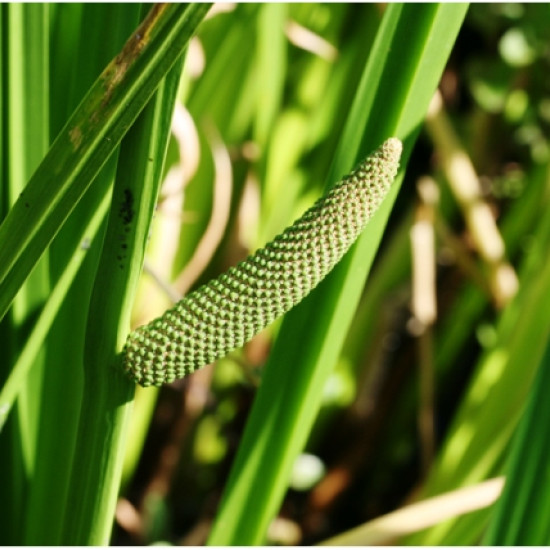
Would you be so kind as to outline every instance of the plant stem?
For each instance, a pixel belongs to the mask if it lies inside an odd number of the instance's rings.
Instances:
[[[130,314],[159,187],[172,114],[182,63],[180,59],[136,122],[122,144],[108,227],[90,306],[84,356],[85,382],[76,453],[73,464],[72,479],[65,521],[65,533],[62,544],[106,545],[109,541],[124,457],[125,439],[135,388],[134,384],[124,376],[116,358],[123,344],[130,326]]]

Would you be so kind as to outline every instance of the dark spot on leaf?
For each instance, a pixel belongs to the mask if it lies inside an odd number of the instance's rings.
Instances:
[[[119,210],[119,214],[123,222],[127,227],[132,221],[135,213],[133,207],[134,199],[131,190],[126,188],[124,191],[124,199]],[[129,228],[126,228],[125,231],[128,232]]]

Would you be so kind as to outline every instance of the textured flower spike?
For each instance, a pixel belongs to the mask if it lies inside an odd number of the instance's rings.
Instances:
[[[124,348],[123,368],[141,386],[160,385],[174,381],[220,358],[249,340],[257,333],[302,300],[328,274],[358,237],[386,195],[397,173],[402,146],[398,139],[390,138],[347,176],[314,204],[305,214],[267,245],[225,273],[190,294],[161,316],[131,333]]]

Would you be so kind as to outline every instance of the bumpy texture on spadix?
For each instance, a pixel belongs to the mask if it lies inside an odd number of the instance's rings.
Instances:
[[[220,358],[249,340],[257,333],[302,300],[334,267],[357,238],[386,195],[397,172],[402,146],[398,139],[390,138],[354,170],[313,205],[305,214],[267,245],[225,273],[190,294],[161,316],[147,325],[140,327],[129,335],[124,351],[123,364],[125,371],[142,386],[161,385],[182,377]]]

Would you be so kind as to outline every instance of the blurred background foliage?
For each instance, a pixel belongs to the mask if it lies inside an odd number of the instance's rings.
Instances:
[[[400,192],[338,364],[324,388],[322,407],[303,454],[297,459],[280,512],[269,529],[268,544],[314,544],[366,523],[362,538],[330,539],[341,544],[477,544],[491,523],[492,543],[497,545],[501,513],[492,514],[502,485],[462,506],[455,498],[446,517],[434,504],[427,516],[414,514],[379,528],[373,521],[400,508],[462,487],[484,488],[483,481],[522,470],[507,461],[523,411],[537,371],[550,368],[546,347],[550,325],[549,200],[550,52],[548,4],[472,4],[468,11],[439,86],[439,107],[435,102],[415,145]],[[226,269],[279,232],[320,195],[346,115],[385,9],[382,4],[221,4],[214,7],[189,46],[174,116],[163,185],[132,320],[135,327],[161,313],[173,300]],[[117,544],[154,543],[205,544],[273,341],[281,323],[276,323],[238,351],[182,381],[158,390],[137,390],[113,541]],[[430,271],[423,273],[437,305],[436,317],[412,308],[419,291],[413,279],[414,264],[434,261],[435,281],[430,284]],[[426,223],[435,239],[434,258],[423,256],[430,244],[411,245],[411,230],[420,222]],[[53,136],[68,113],[58,107],[52,110]],[[55,5],[58,25],[79,7]],[[539,539],[505,539],[510,544],[550,544],[543,533]],[[52,76],[67,60],[52,60]],[[529,432],[531,445],[546,432]],[[543,494],[535,504],[542,510],[548,503]],[[73,82],[73,89],[89,87],[90,82]],[[52,105],[58,92],[51,79]]]
[[[271,543],[315,543],[419,499],[477,483],[503,473],[509,441],[520,416],[548,334],[548,320],[541,303],[549,294],[541,275],[547,255],[546,204],[548,193],[548,131],[550,107],[550,42],[547,37],[548,5],[474,4],[469,9],[440,85],[444,114],[455,141],[479,176],[481,202],[488,206],[501,233],[506,252],[500,260],[510,268],[501,298],[491,281],[492,267],[478,252],[459,199],[451,195],[444,155],[453,155],[432,128],[422,132],[408,166],[406,177],[341,358],[325,389],[322,408],[304,454],[298,460],[280,513],[270,530]],[[218,178],[231,182],[230,209],[216,218],[223,227],[214,232],[207,257],[192,286],[217,274],[282,229],[319,193],[342,118],[341,114],[360,75],[354,69],[366,57],[384,7],[379,5],[297,4],[223,6],[204,26],[189,51],[180,98],[194,121],[196,146],[202,151],[186,187],[180,240],[170,276],[177,277],[213,222]],[[160,391],[140,460],[129,466],[124,497],[142,512],[133,530],[144,540],[169,539],[183,544],[204,542],[234,455],[271,340],[278,329],[275,325],[233,356],[219,362],[214,370]],[[437,319],[432,330],[434,449],[418,435],[419,411],[424,410],[419,366],[422,329],[411,310],[411,247],[408,233],[420,207],[416,189],[419,178],[428,174],[438,183],[439,199],[434,212],[437,240]],[[479,541],[490,515],[487,508],[421,531],[408,540],[389,530],[383,542],[424,544],[473,544]],[[221,175],[211,152],[222,141],[233,168],[231,175]],[[132,522],[121,524],[116,541],[131,542]],[[173,140],[170,159],[176,162],[178,146]],[[515,295],[515,271],[519,276],[519,293]],[[190,152],[179,147],[186,162]]]

